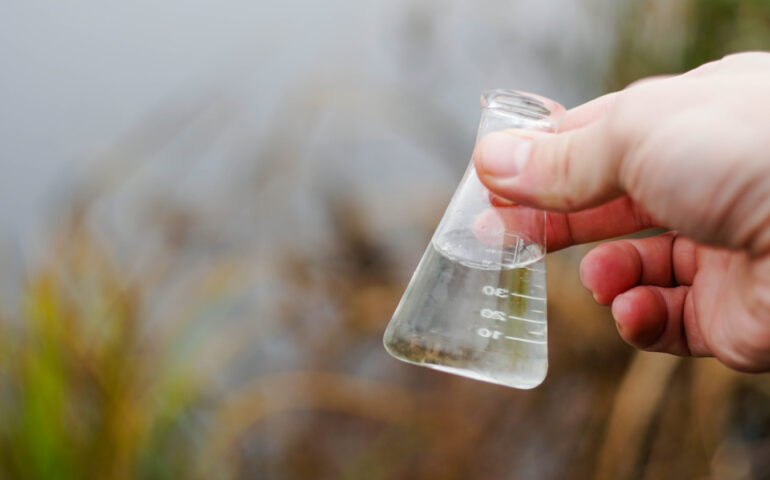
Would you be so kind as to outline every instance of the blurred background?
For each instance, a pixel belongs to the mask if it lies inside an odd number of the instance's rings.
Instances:
[[[38,0],[0,3],[0,477],[11,479],[684,479],[770,479],[770,375],[739,375],[708,359],[691,360],[636,352],[619,340],[609,314],[578,285],[577,264],[587,246],[548,255],[550,371],[545,384],[530,392],[494,386],[400,363],[387,355],[380,344],[383,331],[465,167],[473,146],[482,89],[501,87],[537,92],[571,107],[647,75],[679,72],[734,51],[770,48],[770,0],[485,0],[481,1],[327,0],[112,2]]]

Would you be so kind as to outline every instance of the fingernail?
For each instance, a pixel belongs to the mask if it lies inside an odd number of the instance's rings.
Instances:
[[[493,132],[482,138],[480,145],[480,168],[485,175],[502,178],[509,178],[518,175],[524,168],[528,160],[533,140],[501,132]]]

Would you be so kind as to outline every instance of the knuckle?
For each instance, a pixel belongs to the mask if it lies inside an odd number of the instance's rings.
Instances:
[[[765,60],[770,57],[767,52],[755,51],[748,51],[746,52],[742,52],[730,53],[724,56],[720,59],[709,63],[714,63],[729,64],[735,62],[739,62],[759,60]]]
[[[559,137],[558,141],[543,142],[535,145],[536,150],[535,157],[545,160],[541,170],[544,178],[545,194],[544,200],[550,208],[568,209],[574,204],[576,195],[575,180],[572,176],[571,164],[575,161],[574,145],[572,132],[566,132]]]
[[[617,157],[616,170],[614,177],[626,192],[633,193],[636,189],[645,163],[639,154],[643,150],[642,146],[647,136],[649,119],[652,115],[650,111],[654,102],[654,97],[645,98],[646,92],[627,92],[630,94],[623,98],[609,114],[606,131],[609,140],[615,151],[613,155]]]
[[[576,161],[575,156],[575,149],[574,134],[570,133],[564,137],[564,141],[558,143],[556,156],[559,160],[556,165],[556,169],[555,174],[559,191],[564,192],[564,201],[567,207],[571,206],[575,201],[575,187],[571,173],[571,165]]]

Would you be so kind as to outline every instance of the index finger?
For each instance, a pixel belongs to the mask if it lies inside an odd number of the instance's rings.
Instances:
[[[545,243],[547,251],[554,251],[574,245],[621,236],[655,226],[651,218],[638,207],[629,197],[625,196],[609,202],[598,207],[570,213],[546,212],[536,209],[511,203],[494,205],[480,214],[474,222],[473,229],[475,236],[484,243],[491,246],[496,246],[502,241],[506,247],[511,247],[522,238],[531,243]]]
[[[658,226],[651,217],[626,195],[597,207],[569,213],[553,212],[546,212],[546,241],[548,251],[554,251],[574,245],[607,239],[636,232]]]

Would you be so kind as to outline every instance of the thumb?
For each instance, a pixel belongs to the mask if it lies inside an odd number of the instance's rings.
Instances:
[[[613,146],[605,121],[600,120],[585,127],[557,134],[516,129],[494,132],[482,137],[474,153],[474,161],[480,180],[492,192],[504,198],[526,205],[550,210],[565,211],[579,210],[603,203],[622,194],[618,180],[619,163],[622,157]]]

